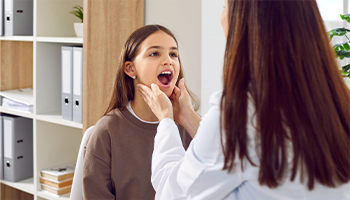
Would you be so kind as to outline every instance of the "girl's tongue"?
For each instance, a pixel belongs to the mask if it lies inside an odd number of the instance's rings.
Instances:
[[[162,84],[167,85],[169,84],[170,80],[170,76],[169,75],[161,74],[158,76],[158,79]]]

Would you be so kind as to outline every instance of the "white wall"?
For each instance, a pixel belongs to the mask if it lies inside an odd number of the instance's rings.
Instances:
[[[181,59],[184,69],[186,83],[191,91],[195,93],[197,97],[201,100],[201,109],[199,113],[203,115],[207,112],[209,105],[208,101],[211,93],[221,89],[222,80],[222,69],[225,41],[220,21],[220,17],[224,6],[224,0],[145,0],[145,24],[160,24],[165,26],[171,30],[175,35],[179,43],[179,48]]]
[[[201,111],[202,115],[209,110],[209,98],[212,93],[217,91],[222,90],[222,76],[223,64],[226,41],[223,30],[221,24],[221,15],[224,8],[225,4],[224,0],[202,0],[202,39],[201,70],[202,68],[201,77]]]
[[[181,61],[183,65],[186,83],[190,90],[200,99],[201,93],[201,25],[201,0],[145,0],[145,25],[152,24],[159,24],[164,26],[171,30],[177,38],[179,45],[179,50]]]

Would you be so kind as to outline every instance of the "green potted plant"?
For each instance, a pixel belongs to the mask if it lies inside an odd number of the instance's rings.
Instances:
[[[72,11],[69,12],[81,20],[81,24],[80,22],[75,22],[74,25],[74,29],[77,36],[78,37],[83,37],[83,7],[78,5],[74,6]]]
[[[328,32],[330,36],[331,40],[334,36],[345,36],[347,40],[348,41],[342,42],[344,43],[335,44],[333,47],[336,53],[337,57],[341,60],[345,58],[350,58],[350,40],[348,36],[347,35],[350,31],[350,29],[349,29],[342,27],[343,28],[339,28],[333,29]],[[346,82],[348,87],[350,88],[350,63],[347,64],[341,67],[341,73],[344,78],[345,83]],[[340,14],[341,19],[346,21],[350,24],[350,14],[348,14],[344,15]]]

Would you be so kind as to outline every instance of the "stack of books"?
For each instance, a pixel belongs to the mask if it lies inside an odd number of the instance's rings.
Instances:
[[[67,194],[71,192],[71,188],[73,180],[74,172],[76,163],[69,163],[71,164],[60,165],[62,166],[53,167],[49,169],[41,170],[40,173],[40,185],[42,190],[59,196]]]

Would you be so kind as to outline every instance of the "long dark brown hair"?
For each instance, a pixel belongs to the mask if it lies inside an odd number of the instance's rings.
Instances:
[[[224,87],[221,102],[222,127],[221,134],[225,159],[224,169],[231,171],[234,165],[234,160],[237,153],[240,160],[246,159],[253,165],[257,165],[248,157],[247,134],[247,123],[251,122],[247,115],[249,95],[255,108],[257,132],[259,143],[257,151],[260,158],[259,183],[274,188],[282,184],[288,171],[288,156],[292,156],[291,182],[295,179],[297,172],[301,172],[301,182],[306,175],[308,189],[312,190],[316,181],[331,188],[350,181],[350,93],[343,80],[335,60],[336,56],[329,42],[329,38],[315,0],[280,1],[266,0],[229,0],[229,29],[225,55],[223,79]],[[288,155],[288,143],[292,143],[293,155]]]
[[[109,102],[107,109],[104,114],[105,115],[111,111],[115,109],[125,109],[125,108],[129,101],[133,100],[135,91],[133,79],[128,76],[124,71],[124,63],[128,61],[134,61],[135,57],[137,56],[140,44],[149,36],[154,33],[158,31],[162,31],[172,37],[175,41],[177,46],[179,46],[177,40],[172,32],[163,26],[159,25],[147,25],[134,31],[125,42],[120,55],[116,73],[116,76]],[[191,97],[193,106],[196,112],[199,107],[199,102],[197,97],[185,86]],[[184,73],[181,62],[180,56],[178,56],[180,67],[179,75],[177,80],[176,85],[177,86],[180,79],[184,77]]]

